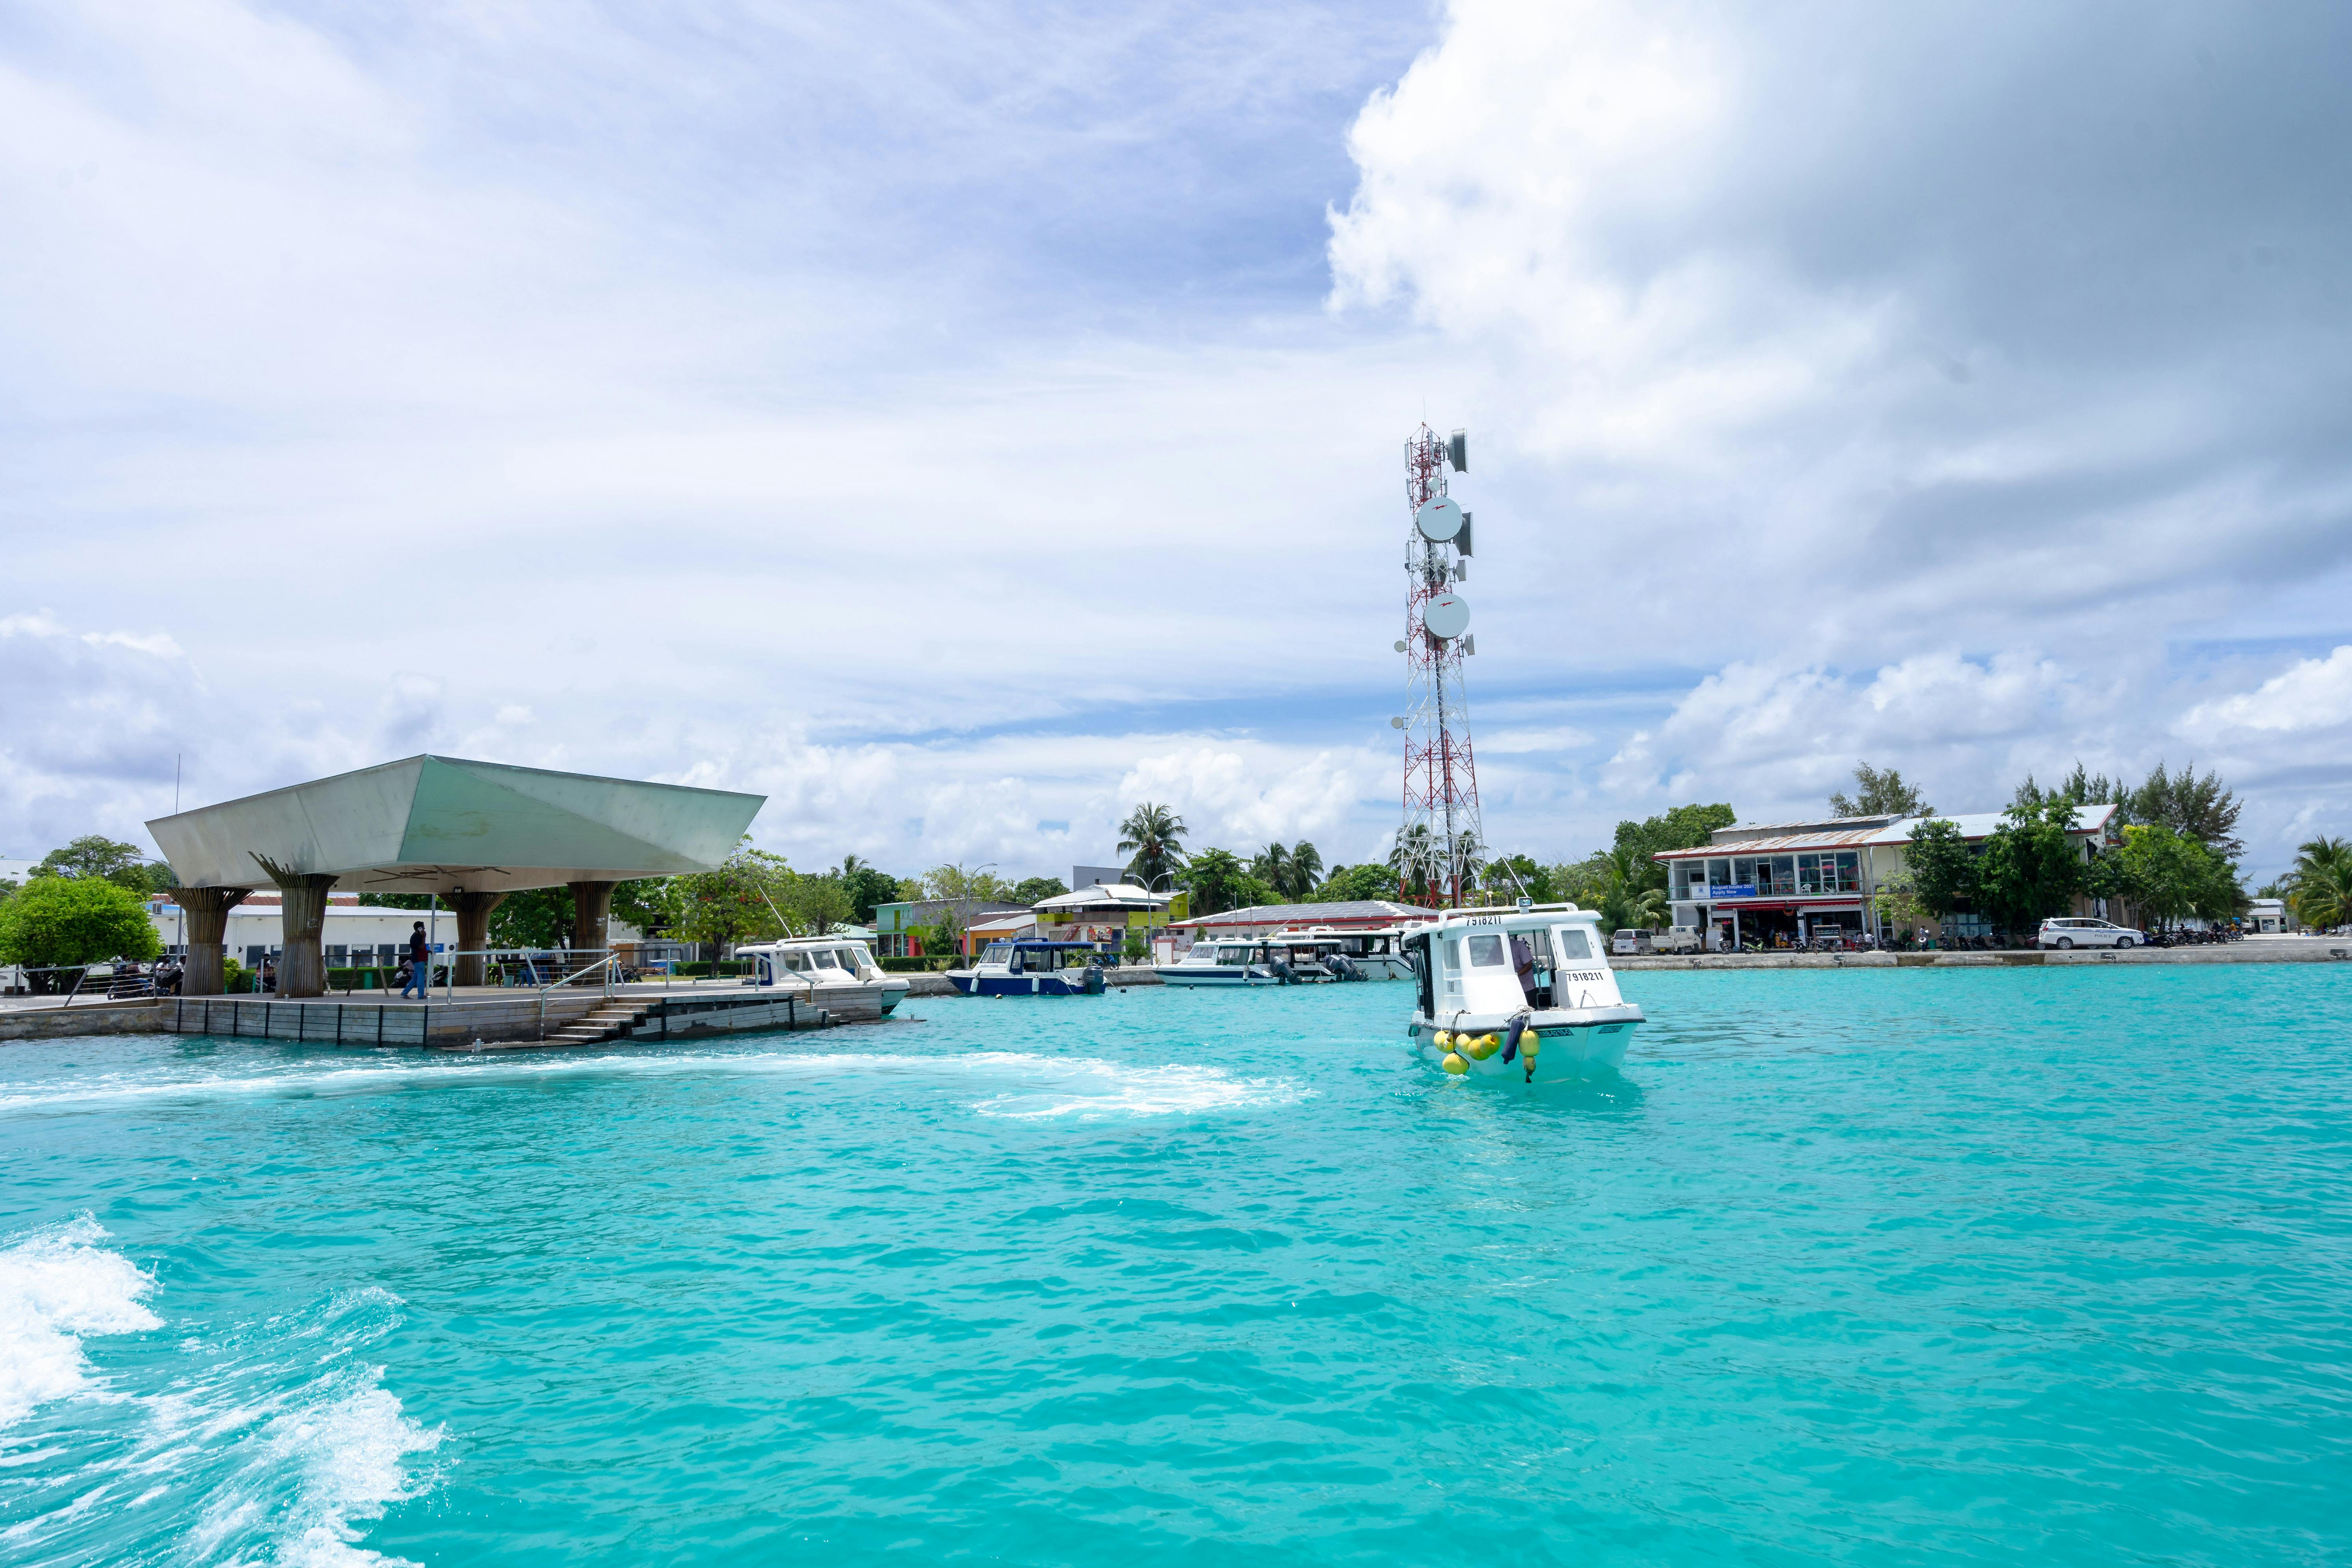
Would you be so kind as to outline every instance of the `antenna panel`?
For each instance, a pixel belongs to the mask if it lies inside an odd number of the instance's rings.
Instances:
[[[1466,472],[1466,429],[1456,429],[1452,433],[1447,447],[1447,458],[1451,467],[1457,472]]]

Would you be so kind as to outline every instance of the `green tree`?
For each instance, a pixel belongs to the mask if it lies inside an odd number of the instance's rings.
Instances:
[[[1131,856],[1125,871],[1149,889],[1172,879],[1186,859],[1181,844],[1187,831],[1183,820],[1164,805],[1146,802],[1134,808],[1120,826],[1121,837],[1115,848]]]
[[[1251,874],[1276,891],[1282,898],[1296,902],[1307,901],[1322,879],[1323,865],[1319,853],[1311,843],[1302,839],[1296,846],[1286,847],[1277,841],[1265,847],[1254,859],[1250,867]]]
[[[144,898],[175,884],[170,867],[159,862],[149,865],[135,846],[94,834],[78,837],[64,847],[53,850],[31,870],[34,877],[53,876],[72,879],[95,879],[106,880]]]
[[[992,902],[1013,902],[1013,889],[994,872],[986,869],[970,870],[958,862],[935,867],[922,878],[922,895],[928,899]]]
[[[1976,891],[1976,860],[1957,824],[1946,817],[1932,817],[1914,826],[1906,851],[1905,862],[1921,906],[1940,920],[1970,902]]]
[[[683,917],[683,904],[674,878],[650,878],[622,881],[614,889],[611,915],[650,938],[673,930]]]
[[[820,875],[790,874],[784,892],[776,900],[795,930],[803,934],[824,935],[835,927],[847,922],[855,910],[855,902],[839,874],[830,873]]]
[[[2286,879],[2285,900],[2301,923],[2321,931],[2352,922],[2352,839],[2322,836],[2301,845],[2296,864]]]
[[[1830,814],[1836,817],[1889,815],[1903,816],[1932,816],[1934,808],[1927,803],[1921,791],[1903,779],[1897,768],[1880,770],[1864,762],[1857,762],[1855,772],[1856,795],[1850,796],[1841,791],[1833,794],[1829,802]]]
[[[35,968],[85,965],[114,959],[152,960],[161,951],[161,940],[146,912],[144,895],[100,877],[52,874],[35,878],[0,907],[0,963]]]
[[[2192,763],[2178,774],[2169,773],[2162,762],[2129,797],[2128,807],[2132,822],[2163,826],[2178,836],[2196,838],[2227,860],[2235,860],[2242,852],[2242,844],[2234,832],[2242,806],[2212,771],[2198,778]]]
[[[1362,865],[1335,867],[1306,901],[1327,902],[1394,900],[1398,893],[1396,871],[1383,864],[1370,863]]]
[[[2094,888],[2103,896],[2125,898],[2139,920],[2153,926],[2168,926],[2191,914],[2208,920],[2225,919],[2242,910],[2244,898],[2233,867],[2203,841],[2154,822],[2126,825],[2122,849],[2105,855]]]
[[[1643,860],[1662,852],[1707,846],[1715,831],[1735,825],[1738,816],[1729,803],[1712,805],[1688,805],[1638,821],[1620,821],[1613,835],[1612,847],[1628,848]],[[1664,867],[1658,867],[1659,885],[1664,887]]]
[[[577,921],[574,900],[568,887],[557,886],[518,890],[508,895],[492,911],[487,931],[487,944],[495,949],[566,949],[573,947]]]
[[[679,928],[686,940],[726,945],[782,934],[775,910],[791,872],[784,857],[752,848],[748,835],[735,852],[714,871],[684,875],[675,879],[681,908]]]
[[[1234,854],[1221,848],[1208,848],[1193,854],[1177,874],[1177,885],[1191,892],[1191,914],[1195,917],[1282,901],[1278,892],[1255,876]]]
[[[423,910],[439,906],[436,897],[429,894],[393,893],[362,891],[356,896],[359,906]]]
[[[1550,869],[1524,853],[1499,858],[1488,869],[1490,883],[1497,890],[1515,898],[1523,893],[1536,903],[1556,901],[1560,896],[1555,889]]]
[[[1046,899],[1063,895],[1071,891],[1061,879],[1048,877],[1032,877],[1023,880],[1013,889],[1011,900],[1033,906]]]
[[[10,896],[18,889],[20,884],[13,879],[0,879],[0,905],[5,905]]]
[[[1906,868],[1896,872],[1878,883],[1874,896],[1877,914],[1882,929],[1905,933],[1916,931],[1929,913],[1920,899],[1914,875]]]
[[[1985,844],[1976,864],[1973,904],[2004,931],[2021,931],[2038,927],[2042,918],[2064,912],[2086,882],[2083,856],[2069,835],[2074,807],[2062,795],[2048,796],[2039,805],[2013,805]]]
[[[851,919],[858,923],[869,925],[875,921],[877,905],[900,901],[906,896],[899,879],[881,871],[853,855],[845,857],[838,874],[852,900]]]

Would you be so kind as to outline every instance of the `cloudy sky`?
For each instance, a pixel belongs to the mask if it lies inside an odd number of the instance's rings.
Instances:
[[[2247,799],[2248,869],[2267,877],[2314,831],[2352,832],[2352,120],[2345,6],[1535,3],[949,7],[912,3],[345,6],[88,3],[0,11],[0,855],[36,855],[85,830],[137,837],[173,795],[196,805],[422,751],[766,792],[758,837],[809,868],[853,852],[903,872],[953,859],[1022,875],[1106,860],[1127,806],[1167,801],[1207,844],[1312,838],[1334,862],[1376,856],[1397,823],[1403,440],[1419,423],[1472,430],[1474,726],[1490,839],[1548,858],[1581,854],[1620,817],[1701,798],[1761,819],[1814,811],[1860,758],[1899,766],[1947,809],[1997,808],[2024,773],[2217,766]]]

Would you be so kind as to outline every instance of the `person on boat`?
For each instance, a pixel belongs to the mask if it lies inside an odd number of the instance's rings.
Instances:
[[[1513,964],[1525,998],[1531,1004],[1535,1001],[1538,985],[1535,976],[1535,959],[1531,946],[1522,935],[1515,932],[1509,936],[1509,945]]]

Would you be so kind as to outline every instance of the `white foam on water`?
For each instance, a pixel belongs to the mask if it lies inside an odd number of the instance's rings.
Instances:
[[[78,1394],[89,1385],[83,1337],[145,1331],[162,1327],[161,1321],[141,1303],[153,1288],[153,1279],[121,1255],[94,1245],[108,1235],[92,1217],[87,1215],[30,1235],[0,1251],[0,1431],[11,1426],[40,1405]]]
[[[12,1484],[48,1494],[47,1507],[0,1533],[0,1555],[44,1545],[74,1555],[73,1542],[90,1528],[121,1529],[123,1515],[155,1509],[159,1517],[133,1527],[165,1531],[176,1543],[173,1560],[240,1564],[387,1565],[400,1562],[358,1544],[363,1524],[434,1483],[413,1461],[438,1447],[445,1435],[413,1419],[359,1352],[397,1323],[398,1298],[373,1287],[341,1292],[317,1307],[234,1330],[225,1339],[181,1341],[167,1389],[96,1388],[80,1353],[80,1336],[152,1330],[162,1321],[142,1303],[155,1282],[120,1256],[94,1245],[107,1233],[87,1217],[32,1234],[0,1251],[0,1391],[13,1422],[47,1405],[37,1444],[9,1456]],[[56,1402],[79,1394],[89,1415]]]
[[[1136,1065],[1100,1059],[1025,1056],[1011,1058],[1028,1082],[976,1103],[972,1109],[984,1116],[1024,1120],[1170,1116],[1286,1105],[1303,1098],[1303,1090],[1294,1079],[1241,1078],[1221,1068],[1183,1064]]]
[[[431,1452],[443,1440],[440,1429],[428,1429],[404,1414],[399,1399],[372,1382],[382,1369],[372,1369],[370,1386],[276,1417],[261,1438],[272,1464],[293,1468],[299,1477],[293,1504],[274,1525],[276,1563],[310,1568],[342,1568],[346,1564],[405,1563],[359,1546],[357,1523],[381,1518],[387,1503],[417,1495],[430,1481],[412,1475],[406,1462],[409,1455]]]
[[[1129,1065],[1100,1058],[1013,1051],[908,1053],[858,1050],[821,1050],[797,1044],[777,1050],[729,1052],[642,1050],[583,1057],[416,1059],[363,1067],[321,1068],[290,1060],[282,1070],[253,1075],[144,1082],[107,1079],[0,1096],[0,1114],[112,1101],[296,1094],[330,1095],[390,1087],[512,1083],[562,1077],[746,1076],[833,1080],[859,1078],[909,1079],[934,1085],[1013,1078],[1024,1087],[983,1100],[975,1108],[987,1115],[1014,1117],[1151,1116],[1286,1104],[1303,1097],[1298,1085],[1285,1079],[1242,1079],[1218,1068],[1182,1064]]]

